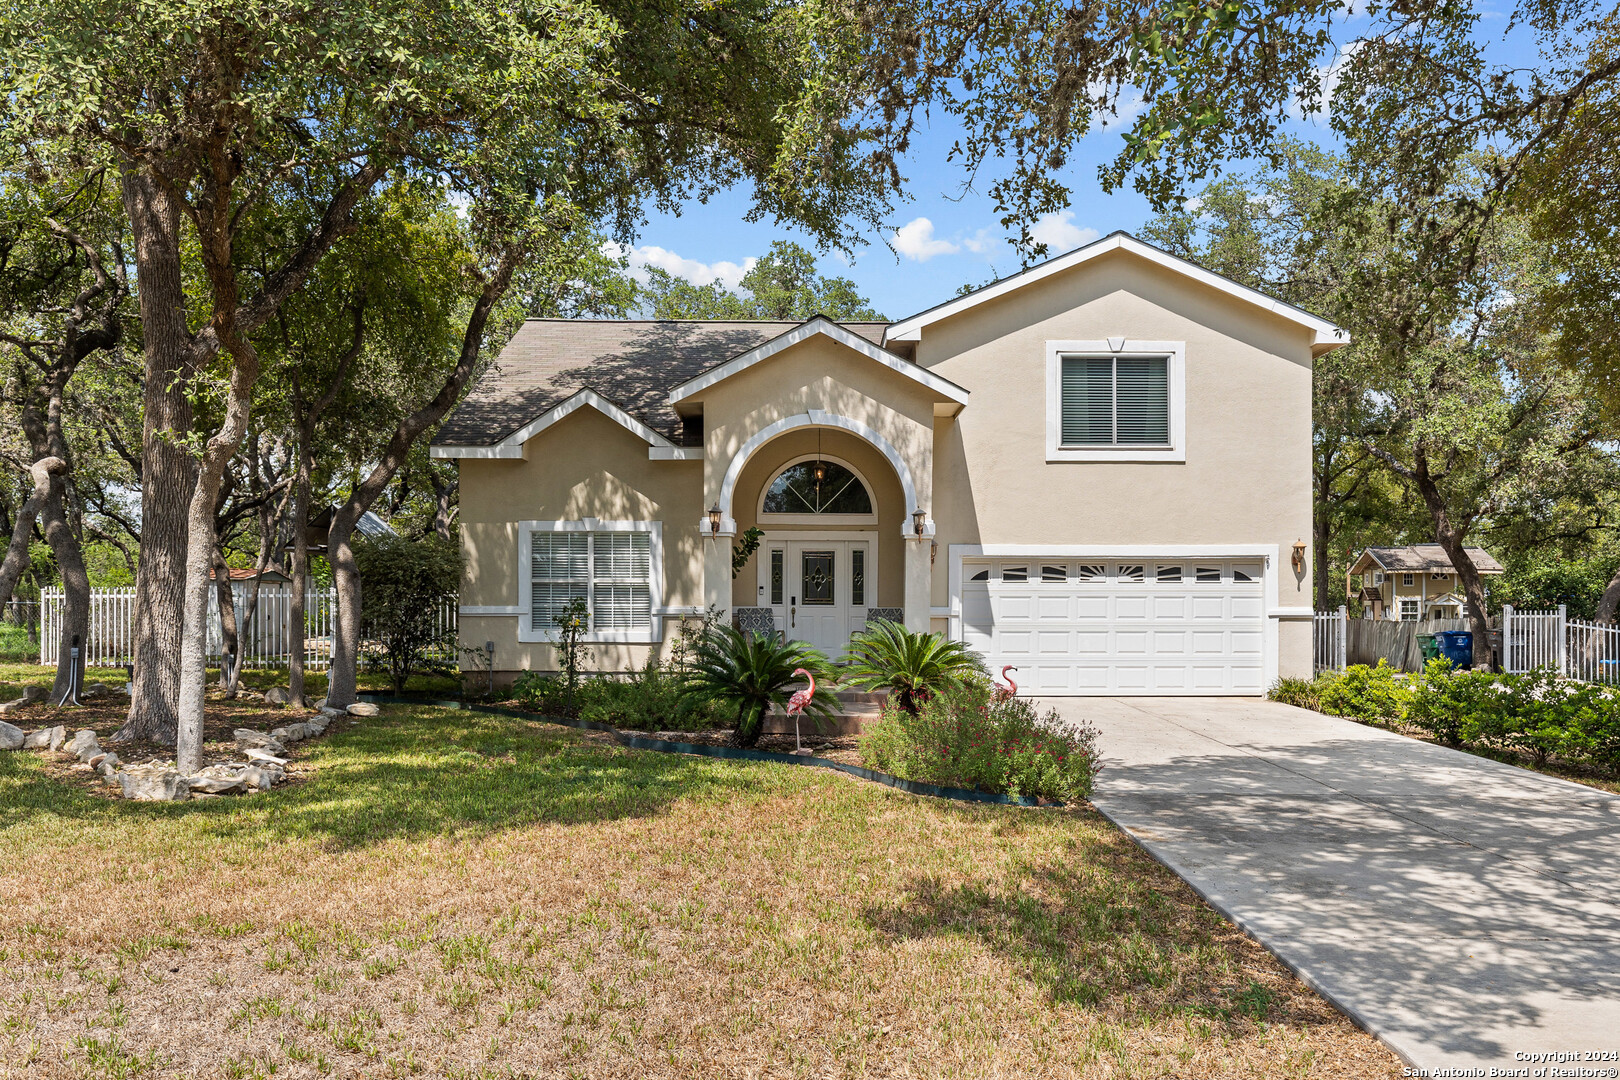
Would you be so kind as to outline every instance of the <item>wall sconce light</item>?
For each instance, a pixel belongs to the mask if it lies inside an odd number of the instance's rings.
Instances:
[[[722,510],[717,502],[707,512],[711,536],[717,535],[722,521]]]
[[[913,521],[914,535],[921,537],[923,534],[926,517],[926,511],[919,507],[913,511],[911,516]]]
[[[1306,543],[1302,540],[1297,540],[1292,547],[1292,556],[1291,560],[1293,569],[1297,573],[1303,573],[1305,565]]]

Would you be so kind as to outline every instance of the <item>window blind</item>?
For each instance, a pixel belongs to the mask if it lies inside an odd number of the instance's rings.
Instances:
[[[1169,408],[1168,357],[1063,357],[1061,371],[1061,444],[1068,446],[1105,445],[1167,445],[1169,441]]]
[[[574,599],[585,601],[590,631],[648,628],[651,622],[651,565],[650,534],[643,532],[536,532],[531,539],[531,629],[542,632],[556,630],[556,619]]]

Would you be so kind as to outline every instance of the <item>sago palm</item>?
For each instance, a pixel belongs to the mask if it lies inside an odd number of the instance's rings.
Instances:
[[[950,640],[938,633],[910,631],[900,624],[886,620],[874,620],[851,639],[849,654],[842,671],[842,681],[845,686],[889,691],[900,708],[915,716],[923,697],[932,692],[959,685],[984,673],[982,659],[962,643]]]
[[[736,739],[739,745],[751,746],[758,742],[765,714],[773,704],[784,705],[800,681],[793,671],[802,667],[816,678],[816,692],[804,713],[819,718],[835,710],[838,702],[824,684],[832,681],[832,672],[827,658],[816,648],[800,641],[778,642],[773,635],[746,635],[731,627],[717,626],[710,629],[698,642],[684,678],[685,692],[694,697],[720,702],[736,710]]]

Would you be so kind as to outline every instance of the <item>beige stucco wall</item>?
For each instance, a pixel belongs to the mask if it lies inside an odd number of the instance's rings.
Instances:
[[[971,391],[970,405],[955,419],[939,421],[935,442],[935,513],[941,544],[1266,544],[1279,548],[1279,607],[1309,607],[1311,599],[1309,575],[1295,573],[1287,561],[1293,542],[1311,537],[1311,333],[1300,326],[1125,252],[1115,252],[926,328],[915,352],[918,362]],[[1106,339],[1185,341],[1186,445],[1185,462],[1047,462],[1045,420],[1047,341]],[[946,603],[946,578],[935,568],[934,603]],[[1298,668],[1293,648],[1279,651],[1286,666]],[[1302,666],[1309,667],[1308,640]]]
[[[758,507],[765,487],[788,461],[817,453],[849,463],[867,482],[878,520],[876,526],[829,524],[765,524],[766,531],[808,533],[820,531],[873,530],[877,540],[877,595],[868,602],[873,606],[901,606],[902,600],[903,551],[900,530],[907,514],[898,477],[885,457],[872,445],[850,433],[836,430],[821,430],[819,448],[817,430],[802,428],[787,432],[762,446],[744,467],[737,484],[734,506],[738,535],[759,523]],[[758,605],[758,555],[733,579],[732,605]]]
[[[702,464],[695,462],[650,461],[646,442],[592,408],[581,408],[529,441],[526,460],[461,459],[460,490],[462,544],[467,561],[461,600],[463,606],[507,606],[519,604],[518,577],[522,560],[518,548],[518,522],[594,518],[605,520],[661,520],[663,524],[665,607],[702,604],[700,536]],[[462,616],[460,638],[465,646],[495,641],[497,670],[555,670],[555,651],[549,645],[517,642],[518,616]],[[621,671],[641,667],[653,645],[593,643],[594,668]]]

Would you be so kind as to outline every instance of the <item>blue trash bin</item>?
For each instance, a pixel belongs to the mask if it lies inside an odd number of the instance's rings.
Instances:
[[[1440,650],[1440,654],[1458,668],[1471,668],[1473,664],[1472,631],[1442,631],[1436,635]]]

